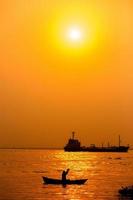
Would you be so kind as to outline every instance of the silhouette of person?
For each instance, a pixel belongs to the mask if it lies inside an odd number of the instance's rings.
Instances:
[[[68,174],[69,170],[70,169],[65,170],[67,171],[63,170],[62,175],[62,181],[65,182],[66,180],[66,175]]]

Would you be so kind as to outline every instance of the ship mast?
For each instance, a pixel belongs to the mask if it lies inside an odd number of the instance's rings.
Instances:
[[[120,148],[121,139],[120,138],[120,134],[119,136],[119,146]]]
[[[75,132],[72,132],[72,138],[74,141]]]

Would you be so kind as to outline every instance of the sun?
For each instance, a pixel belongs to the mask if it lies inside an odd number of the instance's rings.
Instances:
[[[77,41],[81,40],[82,36],[81,30],[78,28],[70,28],[68,31],[68,36],[71,41]]]

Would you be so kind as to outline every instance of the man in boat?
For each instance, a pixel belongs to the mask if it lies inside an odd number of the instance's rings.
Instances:
[[[70,169],[65,170],[67,171],[63,170],[62,175],[62,181],[65,182],[66,180],[66,175],[68,174],[69,170]]]

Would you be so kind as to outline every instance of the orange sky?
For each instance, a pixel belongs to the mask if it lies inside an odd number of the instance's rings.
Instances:
[[[102,142],[116,144],[118,134],[120,134],[124,143],[128,143],[133,144],[133,93],[132,89],[133,81],[133,4],[132,0],[113,0],[109,1],[105,0],[96,1],[82,0],[67,1],[61,0],[36,0],[30,1],[18,0],[4,0],[0,2],[0,114],[0,147],[63,147],[72,131],[75,130],[82,143],[86,145],[92,143],[101,144]],[[84,33],[82,40],[76,43],[68,40],[65,35],[68,28],[77,25]]]

